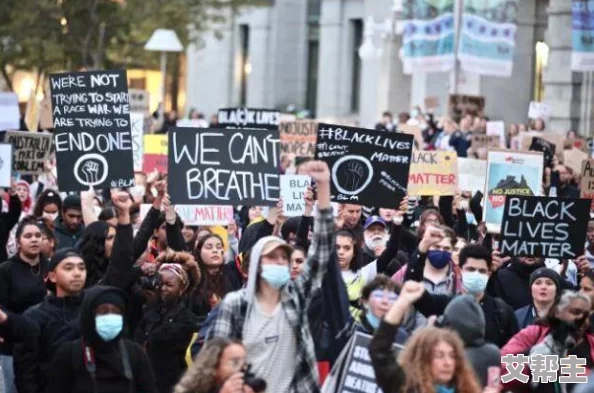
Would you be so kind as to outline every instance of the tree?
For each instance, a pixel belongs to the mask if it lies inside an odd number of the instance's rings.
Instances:
[[[8,86],[12,90],[12,76],[16,70],[36,71],[38,75],[38,86],[41,82],[40,75],[61,70],[77,70],[119,67],[156,67],[156,58],[143,50],[144,45],[154,30],[158,28],[174,29],[184,45],[199,39],[201,33],[224,21],[232,12],[242,7],[269,4],[271,0],[1,0],[0,5],[0,71]]]

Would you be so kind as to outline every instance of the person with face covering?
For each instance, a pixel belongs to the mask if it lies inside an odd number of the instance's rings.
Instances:
[[[307,317],[307,305],[314,289],[320,285],[334,251],[334,224],[330,199],[330,172],[326,163],[319,161],[310,161],[305,166],[306,171],[318,185],[318,214],[315,219],[313,236],[305,271],[295,280],[291,281],[289,269],[290,246],[282,239],[271,236],[260,239],[251,251],[247,288],[227,295],[220,305],[217,316],[209,332],[209,338],[222,337],[241,339],[247,350],[247,361],[252,364],[254,373],[265,380],[274,391],[280,393],[296,391],[303,392],[319,392],[319,385],[314,346]]]
[[[127,300],[123,291],[115,288],[98,285],[86,290],[80,313],[80,328],[82,337],[62,345],[53,359],[48,375],[46,393],[157,393],[153,371],[146,354],[140,346],[124,337]]]
[[[573,355],[586,360],[585,369],[594,369],[594,336],[588,328],[588,320],[591,308],[590,297],[577,292],[566,290],[561,295],[546,317],[538,320],[535,324],[527,327],[514,336],[501,350],[501,356],[522,354],[531,356],[536,355],[550,355],[562,358],[569,355]],[[569,391],[574,387],[570,384],[565,384],[562,389],[558,382],[546,384],[539,384],[531,380],[525,384],[517,380],[510,381],[503,384],[503,389],[518,392],[525,392],[534,391],[538,392]],[[508,373],[506,365],[502,360],[501,376],[505,377]],[[522,373],[530,376],[530,368],[526,364]]]
[[[192,255],[184,252],[175,252],[168,250],[158,256],[156,262],[161,283],[156,300],[145,305],[142,319],[135,334],[135,340],[144,347],[150,360],[153,370],[159,370],[156,374],[156,381],[157,391],[161,393],[169,393],[186,370],[185,353],[197,325],[196,317],[184,304],[183,299],[192,291],[199,279],[200,273],[197,265]]]
[[[56,191],[48,189],[42,192],[37,198],[33,211],[33,215],[38,218],[43,218],[48,219],[52,226],[56,220],[59,216],[62,205],[62,200],[60,196]]]
[[[515,311],[515,315],[519,328],[522,329],[534,323],[538,319],[545,318],[561,293],[560,282],[561,278],[554,270],[546,268],[539,268],[531,274],[529,286],[531,293],[532,303]]]

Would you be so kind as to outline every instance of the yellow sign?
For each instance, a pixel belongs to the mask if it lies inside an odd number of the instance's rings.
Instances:
[[[425,151],[413,150],[411,157],[411,162],[408,185],[408,192],[410,196],[438,196],[455,195],[458,188],[458,175],[457,156],[455,152],[445,151]]]

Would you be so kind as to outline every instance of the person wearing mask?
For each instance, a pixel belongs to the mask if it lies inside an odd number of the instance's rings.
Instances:
[[[49,370],[45,393],[157,393],[153,371],[146,354],[139,345],[123,337],[126,326],[124,316],[127,310],[127,300],[124,292],[117,288],[97,285],[86,290],[80,313],[80,324],[81,338],[64,343],[55,355]]]
[[[594,369],[594,336],[588,328],[588,320],[591,308],[590,297],[577,292],[566,290],[561,295],[556,303],[550,310],[548,315],[543,319],[538,320],[535,324],[527,327],[514,336],[501,350],[502,360],[501,374],[504,378],[508,373],[503,357],[507,355],[517,355],[522,354],[532,356],[537,354],[557,356],[561,358],[569,355],[573,355],[586,360],[585,369]],[[557,381],[546,385],[530,381],[527,385],[518,380],[514,380],[503,384],[503,390],[520,391],[564,391]],[[523,374],[530,376],[530,370],[527,364],[523,369]],[[570,392],[573,387],[570,383],[562,387]]]
[[[391,132],[395,131],[395,126],[393,122],[393,118],[392,113],[391,113],[387,111],[382,114],[382,118],[380,122],[376,124],[375,129],[376,131]]]
[[[48,262],[41,254],[42,233],[34,217],[25,217],[16,229],[16,243],[19,251],[11,258],[0,265],[0,305],[6,310],[16,314],[21,314],[28,308],[42,301],[46,294],[44,279],[48,271]],[[6,339],[0,346],[0,364],[5,383],[8,389],[5,393],[14,393],[13,350],[14,342]]]
[[[407,392],[428,393],[432,392],[441,393],[451,392],[462,393],[475,393],[481,390],[471,365],[465,356],[464,346],[458,335],[450,330],[431,327],[423,328],[409,340],[398,360],[397,355],[392,345],[394,337],[406,314],[414,302],[422,296],[425,290],[422,284],[415,282],[406,282],[403,287],[398,298],[383,319],[370,344],[369,353],[375,374],[377,385],[386,393],[400,393]]]
[[[243,344],[238,340],[221,337],[212,339],[207,342],[195,359],[191,367],[185,374],[175,387],[172,393],[258,393],[258,390],[254,390],[249,386],[245,384],[245,375],[247,352]]]
[[[515,315],[519,328],[522,329],[533,324],[536,319],[545,318],[561,293],[560,283],[561,279],[559,275],[554,270],[546,268],[539,268],[531,274],[529,286],[531,293],[532,303],[515,311]]]
[[[319,161],[309,161],[305,168],[318,187],[318,213],[315,219],[313,236],[304,273],[294,281],[290,281],[289,260],[292,248],[280,238],[270,236],[260,239],[251,250],[247,288],[228,294],[219,306],[218,314],[209,332],[208,338],[224,337],[242,340],[247,350],[247,361],[252,364],[254,373],[265,380],[278,393],[297,391],[305,393],[319,391],[319,381],[313,340],[308,325],[306,307],[314,289],[320,285],[334,251],[334,225],[330,200],[330,172],[326,163]]]
[[[57,245],[57,249],[75,247],[78,240],[82,237],[84,230],[82,218],[81,200],[79,196],[69,195],[64,199],[61,212],[61,216],[57,219],[55,226],[55,233]]]
[[[62,206],[62,200],[59,194],[53,190],[49,189],[42,192],[37,198],[33,211],[33,215],[37,218],[44,218],[48,219],[52,226],[59,216]]]
[[[485,340],[485,315],[479,304],[472,295],[467,294],[458,296],[451,301],[444,310],[443,316],[438,319],[435,323],[436,326],[452,329],[457,333],[464,343],[466,355],[483,387],[488,385],[488,369],[491,367],[499,367],[501,362],[500,349],[495,345]]]

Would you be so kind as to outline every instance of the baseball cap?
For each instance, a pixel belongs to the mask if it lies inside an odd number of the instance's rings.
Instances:
[[[387,224],[380,216],[374,215],[367,218],[364,225],[364,229],[367,230],[371,225],[376,224],[380,224],[384,226],[385,227],[387,227]]]
[[[269,254],[278,248],[281,248],[285,250],[289,256],[291,255],[292,251],[292,247],[283,240],[279,238],[268,240],[262,249],[261,255],[264,256]]]

